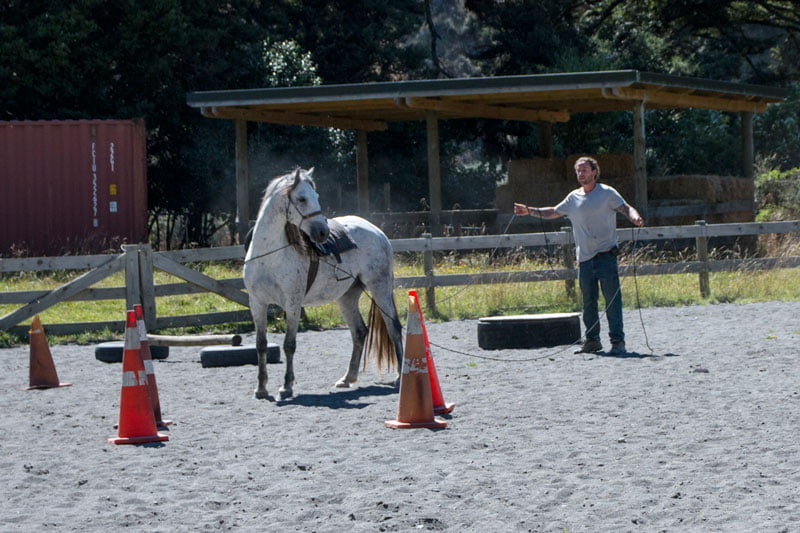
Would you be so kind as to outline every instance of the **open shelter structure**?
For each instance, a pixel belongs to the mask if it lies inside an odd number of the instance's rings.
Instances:
[[[369,212],[367,132],[386,130],[391,121],[425,121],[427,126],[428,179],[432,226],[436,228],[442,205],[438,121],[460,118],[476,118],[539,122],[541,157],[552,157],[551,123],[568,121],[576,113],[631,111],[634,143],[634,203],[643,214],[647,213],[647,182],[645,148],[645,109],[697,108],[741,114],[742,176],[752,178],[754,174],[753,115],[784,99],[787,91],[780,88],[629,70],[406,81],[293,87],[190,92],[186,102],[207,117],[236,121],[237,230],[241,235],[248,230],[249,220],[247,141],[247,121],[356,130],[358,211],[364,215]]]

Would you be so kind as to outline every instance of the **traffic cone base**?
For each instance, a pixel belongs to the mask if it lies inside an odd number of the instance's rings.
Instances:
[[[31,328],[29,332],[30,344],[30,353],[29,386],[21,389],[26,390],[44,389],[71,386],[71,383],[60,383],[55,367],[46,337],[39,316],[35,315],[31,323]]]
[[[446,403],[438,406],[434,406],[434,414],[440,415],[449,413],[455,408],[455,403]]]
[[[157,433],[151,436],[137,437],[125,437],[109,438],[107,443],[118,444],[141,444],[153,442],[160,442],[169,440],[169,436]]]
[[[395,429],[428,428],[446,428],[447,422],[434,418],[433,407],[421,318],[415,291],[409,291],[408,304],[408,315],[406,327],[406,338],[400,383],[400,394],[396,419],[385,421],[384,426]]]
[[[445,428],[448,422],[434,419],[432,422],[402,422],[398,420],[384,421],[385,426],[394,429],[403,429],[426,428]]]

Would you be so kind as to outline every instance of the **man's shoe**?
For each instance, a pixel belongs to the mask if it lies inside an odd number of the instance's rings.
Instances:
[[[596,339],[586,339],[581,348],[574,353],[595,353],[603,350],[600,340]]]
[[[626,346],[624,340],[620,341],[612,342],[612,347],[608,354],[612,355],[623,355],[627,353]]]

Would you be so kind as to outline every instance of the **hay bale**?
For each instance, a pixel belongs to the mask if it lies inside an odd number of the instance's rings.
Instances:
[[[575,180],[575,175],[574,170],[575,162],[581,157],[587,156],[595,159],[600,167],[601,181],[605,181],[610,178],[611,179],[621,178],[632,179],[634,172],[634,160],[631,154],[581,154],[577,155],[570,155],[565,160],[565,170],[570,180]]]
[[[680,199],[691,198],[700,200],[706,203],[714,203],[719,202],[722,195],[722,185],[719,176],[693,175],[672,175],[668,176],[653,177],[648,179],[648,196],[653,199]]]
[[[755,196],[755,187],[753,179],[736,177],[723,177],[720,182],[722,187],[721,194],[721,201],[754,200]]]

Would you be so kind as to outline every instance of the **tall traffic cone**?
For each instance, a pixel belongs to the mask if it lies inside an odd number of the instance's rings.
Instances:
[[[408,298],[408,315],[406,327],[406,338],[400,385],[400,393],[396,420],[384,421],[387,427],[398,429],[417,428],[445,428],[447,423],[434,417],[430,383],[425,352],[421,317],[415,292],[410,290]]]
[[[170,437],[158,433],[153,413],[152,404],[149,394],[147,377],[140,353],[141,346],[134,310],[128,310],[127,314],[123,360],[123,377],[120,398],[120,411],[118,427],[118,438],[108,438],[108,443],[121,444],[136,444],[166,441]]]
[[[58,377],[46,337],[38,314],[32,320],[29,333],[30,345],[30,351],[29,386],[23,390],[42,389],[70,386],[72,383],[61,383]]]
[[[139,335],[141,350],[141,358],[147,375],[148,387],[153,409],[154,419],[158,429],[163,429],[172,424],[172,420],[163,420],[161,410],[156,379],[154,371],[154,367],[144,320],[143,309],[140,304],[135,304],[134,309]]]
[[[416,302],[416,309],[419,314],[425,348],[426,361],[427,365],[433,404],[433,412],[438,415],[450,413],[455,408],[455,403],[445,403],[439,382],[427,334],[427,332],[422,315],[420,304],[415,291],[408,291],[414,295]]]

